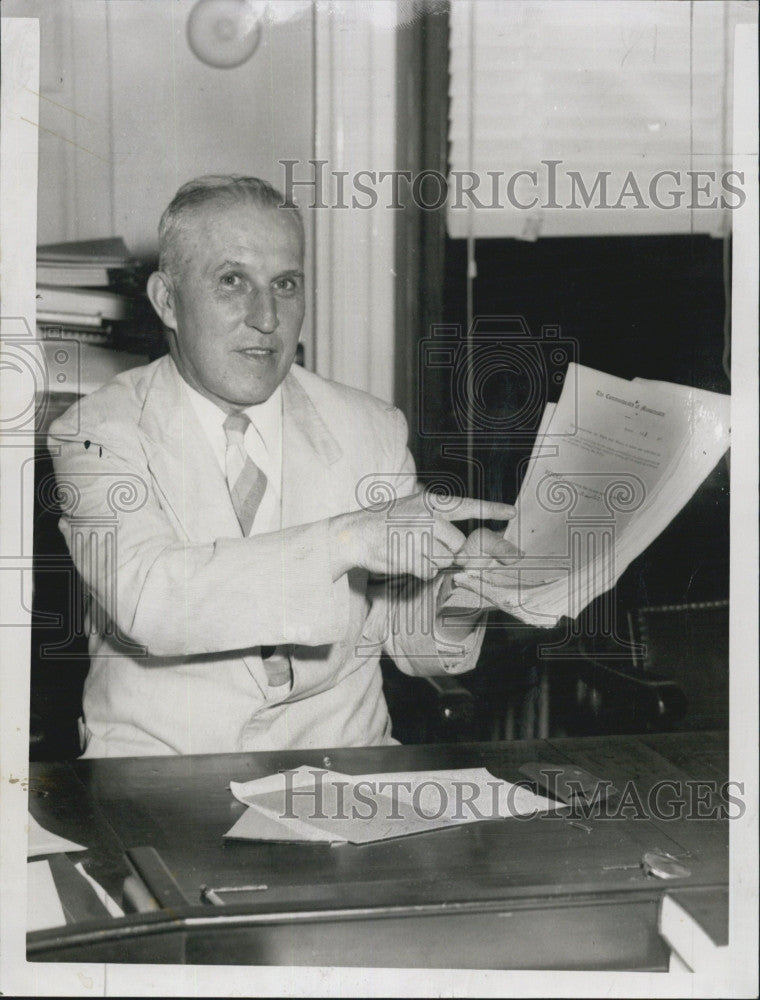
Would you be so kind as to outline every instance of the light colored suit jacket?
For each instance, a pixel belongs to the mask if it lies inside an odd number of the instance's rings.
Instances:
[[[367,395],[294,367],[283,382],[283,531],[243,539],[225,481],[169,356],[126,373],[76,404],[52,425],[49,438],[63,511],[60,526],[89,594],[90,670],[84,687],[82,737],[86,756],[227,752],[280,748],[367,745],[392,742],[378,661],[384,649],[407,674],[458,673],[475,665],[483,633],[476,631],[464,647],[439,646],[430,630],[437,585],[371,583],[359,568],[332,582],[326,520],[388,490],[402,496],[416,489],[414,464],[406,446],[406,423],[398,410]],[[289,691],[269,688],[258,646],[290,644],[294,683]]]

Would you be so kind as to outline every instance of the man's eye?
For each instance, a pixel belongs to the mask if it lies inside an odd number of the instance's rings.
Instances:
[[[274,282],[274,289],[279,292],[290,293],[296,291],[298,287],[298,283],[297,280],[291,277],[288,277],[279,279]]]
[[[241,276],[235,273],[223,274],[219,282],[225,287],[230,288],[234,288],[239,286],[241,282]]]

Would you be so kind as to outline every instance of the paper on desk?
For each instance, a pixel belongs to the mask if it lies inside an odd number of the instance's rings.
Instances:
[[[76,871],[81,875],[94,891],[97,897],[112,917],[122,917],[125,915],[123,910],[110,895],[95,879],[90,876],[84,868],[83,864],[80,862],[74,866]]]
[[[66,922],[62,906],[48,860],[31,861],[27,866],[27,931],[31,932],[65,925]]]
[[[415,772],[395,772],[354,776],[306,766],[244,783],[230,782],[231,792],[249,808],[224,836],[231,839],[288,840],[364,844],[483,820],[536,815],[562,806],[525,788],[494,777],[484,768]]]
[[[28,833],[27,858],[48,854],[87,850],[83,846],[52,833],[42,827],[29,812],[28,815]]]

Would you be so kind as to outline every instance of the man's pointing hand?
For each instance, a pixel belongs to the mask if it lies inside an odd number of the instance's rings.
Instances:
[[[392,576],[409,574],[424,580],[431,580],[442,570],[456,563],[456,556],[466,542],[466,537],[452,522],[474,519],[481,520],[509,520],[515,513],[514,507],[508,504],[465,497],[444,496],[431,492],[422,492],[389,502],[330,518],[331,561],[334,580],[353,567],[361,567],[373,574]]]

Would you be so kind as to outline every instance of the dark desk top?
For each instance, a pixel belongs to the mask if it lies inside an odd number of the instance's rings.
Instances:
[[[201,907],[200,886],[266,884],[245,909],[257,915],[373,910],[428,907],[435,912],[458,905],[464,911],[559,910],[627,901],[645,908],[648,928],[664,890],[728,884],[728,824],[719,790],[729,775],[726,734],[689,733],[500,743],[417,746],[180,757],[105,759],[31,765],[30,811],[48,830],[89,846],[83,859],[86,870],[118,900],[128,870],[124,850],[150,845],[157,850],[193,911],[208,916],[213,907]],[[229,780],[243,781],[300,765],[323,767],[328,756],[330,769],[354,774],[482,766],[501,779],[521,781],[520,766],[528,761],[575,765],[611,782],[623,793],[623,807],[612,817],[593,815],[578,826],[557,815],[529,820],[486,821],[369,845],[296,844],[223,841],[223,836],[245,808],[229,792]],[[644,852],[658,849],[681,859],[691,874],[672,883],[656,880],[637,867]],[[558,964],[556,947],[545,967],[566,967]],[[648,929],[648,965],[664,958],[653,956]],[[29,939],[41,943],[48,932],[40,932]]]

